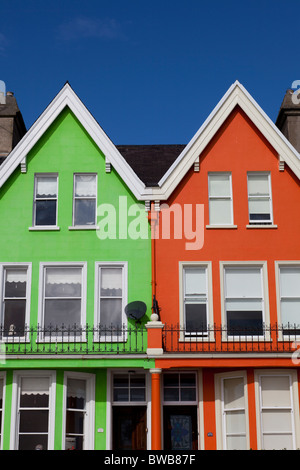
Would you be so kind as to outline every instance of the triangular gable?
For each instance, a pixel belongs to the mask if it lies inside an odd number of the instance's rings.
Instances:
[[[291,169],[300,180],[300,156],[298,152],[259,106],[243,86],[237,80],[230,88],[188,144],[158,183],[159,188],[153,188],[153,194],[151,199],[161,200],[165,200],[169,197],[192,166],[197,161],[199,156],[215,135],[225,121],[237,105],[241,108],[253,123],[272,146],[278,154],[280,161],[284,161]]]
[[[23,138],[11,152],[3,163],[0,170],[0,188],[19,165],[21,165],[29,152],[63,110],[66,106],[70,109],[101,151],[103,152],[106,158],[106,162],[111,164],[137,199],[140,199],[141,195],[147,193],[147,189],[144,184],[138,177],[87,109],[67,82],[61,90],[31,127]]]

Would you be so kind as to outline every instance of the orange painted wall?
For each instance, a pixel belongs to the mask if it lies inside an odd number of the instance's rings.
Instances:
[[[231,171],[232,177],[234,223],[238,229],[204,229],[204,244],[203,249],[187,251],[185,247],[186,240],[164,240],[160,238],[155,241],[155,250],[156,294],[159,305],[162,322],[170,324],[179,323],[179,261],[211,261],[213,282],[213,306],[214,322],[221,322],[221,309],[219,261],[252,260],[267,261],[270,314],[270,323],[277,322],[275,271],[274,260],[300,260],[300,244],[299,240],[300,226],[299,208],[300,204],[300,186],[299,181],[286,165],[283,172],[279,171],[278,157],[274,150],[248,118],[241,109],[237,107],[200,157],[200,173],[194,172],[193,167],[186,175],[168,201],[167,205],[178,204],[204,204],[205,226],[209,224],[208,201],[208,171]],[[248,219],[247,171],[271,171],[274,223],[279,227],[276,229],[247,229]]]

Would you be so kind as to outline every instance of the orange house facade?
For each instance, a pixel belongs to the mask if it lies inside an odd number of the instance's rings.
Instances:
[[[244,88],[236,81],[153,191],[151,216],[152,237],[153,296],[158,305],[148,324],[148,355],[156,360],[152,375],[152,449],[176,450],[295,449],[300,448],[299,403],[299,387],[300,379],[298,353],[300,342],[300,164],[298,150],[270,120]]]

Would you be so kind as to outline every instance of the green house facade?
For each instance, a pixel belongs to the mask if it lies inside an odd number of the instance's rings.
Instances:
[[[146,428],[150,423],[150,371],[154,363],[147,355],[147,330],[145,326],[152,313],[151,239],[147,212],[136,196],[144,191],[144,185],[118,151],[67,83],[5,160],[0,169],[0,212],[2,223],[0,227],[1,349],[0,383],[1,405],[1,449],[113,449],[150,448],[150,435]],[[123,433],[126,425],[130,432]]]

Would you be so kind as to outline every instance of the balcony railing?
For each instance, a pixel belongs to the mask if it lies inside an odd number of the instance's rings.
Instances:
[[[0,353],[2,357],[13,355],[46,355],[50,354],[75,355],[87,355],[85,354],[109,355],[146,354],[147,344],[147,332],[145,326],[137,324],[133,326],[125,325],[117,327],[113,326],[81,326],[75,325],[71,327],[43,327],[39,325],[33,327],[29,326],[21,329],[10,329],[0,326]]]
[[[291,353],[295,351],[300,344],[300,325],[280,325],[276,324],[268,325],[263,325],[256,329],[252,327],[232,328],[228,329],[226,326],[213,324],[201,329],[197,331],[188,331],[180,325],[164,325],[163,332],[163,350],[167,353],[178,353],[182,352],[191,353],[232,353],[236,352],[245,353],[251,352],[262,353]]]

